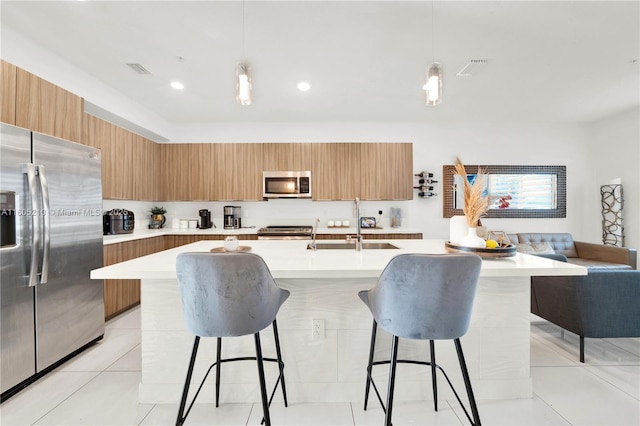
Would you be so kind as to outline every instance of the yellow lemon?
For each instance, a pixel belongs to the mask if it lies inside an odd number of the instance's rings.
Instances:
[[[492,248],[490,249],[496,248],[498,247],[498,243],[494,240],[489,239],[491,240],[486,240],[485,244],[486,248]]]

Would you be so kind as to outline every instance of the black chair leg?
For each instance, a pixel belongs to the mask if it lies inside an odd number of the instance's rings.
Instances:
[[[185,419],[184,412],[186,404],[188,392],[190,386],[198,349],[200,338],[199,336],[196,336],[194,342],[190,361],[183,391],[179,408],[179,410],[176,422],[176,426],[180,426],[183,425]]]
[[[585,347],[585,340],[584,336],[579,336],[580,338],[580,362],[583,363],[584,363],[585,356],[584,358]]]
[[[283,394],[284,402],[285,407],[288,407],[287,395],[286,392],[284,372],[284,364],[282,360],[280,344],[279,337],[276,320],[274,320],[272,324],[274,335],[275,344],[280,377],[280,382]]]
[[[254,336],[257,362],[259,377],[260,386],[264,420],[265,426],[271,426],[267,393],[265,381],[265,377],[262,352],[259,333],[255,333]]]
[[[480,418],[472,388],[470,379],[461,345],[459,337],[453,340],[454,341],[460,365],[465,385],[471,408],[473,419],[473,425],[480,426],[481,424]]]
[[[391,355],[391,359],[390,368],[388,389],[387,398],[387,403],[385,415],[385,426],[390,426],[392,425],[391,421],[394,391],[395,379],[396,368],[397,362],[398,346],[398,342],[399,338],[397,336],[393,336],[392,342]]]
[[[430,350],[432,383],[433,394],[434,402],[434,408],[437,413],[438,410],[438,397],[437,386],[436,371],[435,348],[434,341],[430,339]]]
[[[375,346],[377,328],[377,324],[374,319],[373,323],[371,335],[370,348],[368,364],[367,369],[367,375],[365,392],[364,405],[364,410],[366,411],[368,403],[368,400],[371,383],[371,378],[373,362]]]
[[[219,407],[220,383],[221,383],[220,374],[221,376],[221,352],[222,340],[219,336],[217,339],[216,363],[216,380],[215,389],[216,407]]]

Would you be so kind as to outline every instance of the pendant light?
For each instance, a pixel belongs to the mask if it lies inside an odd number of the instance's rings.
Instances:
[[[251,105],[251,92],[252,88],[251,77],[247,63],[240,63],[236,70],[236,100],[241,105]],[[244,59],[245,31],[245,5],[243,0],[242,7],[242,55]]]
[[[240,105],[251,105],[251,78],[247,64],[242,63],[238,65],[236,72],[236,99]]]
[[[440,63],[435,62],[434,35],[434,13],[433,0],[431,1],[431,10],[432,26],[431,24],[432,35],[431,39],[432,43],[432,64],[428,69],[426,74],[427,80],[424,88],[426,92],[426,106],[436,106],[440,104],[442,100],[442,82],[443,74],[442,67]]]

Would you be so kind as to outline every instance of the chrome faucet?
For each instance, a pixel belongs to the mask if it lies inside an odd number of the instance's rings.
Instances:
[[[316,243],[316,238],[318,223],[319,225],[320,220],[321,219],[317,218],[315,224],[315,226],[313,232],[313,237],[312,241],[309,245],[309,249],[310,248],[314,251],[316,251],[317,248]]]
[[[356,228],[357,232],[355,244],[355,250],[357,251],[361,251],[362,249],[362,238],[361,231],[360,208],[360,200],[357,196],[354,201],[354,205],[356,216]]]

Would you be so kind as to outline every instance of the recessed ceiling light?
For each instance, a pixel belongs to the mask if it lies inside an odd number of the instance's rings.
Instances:
[[[170,83],[171,87],[175,89],[180,90],[184,89],[184,85],[180,82],[176,81],[174,81]]]
[[[311,86],[310,83],[309,83],[305,81],[300,81],[297,85],[297,87],[299,90],[304,92],[309,90]]]

